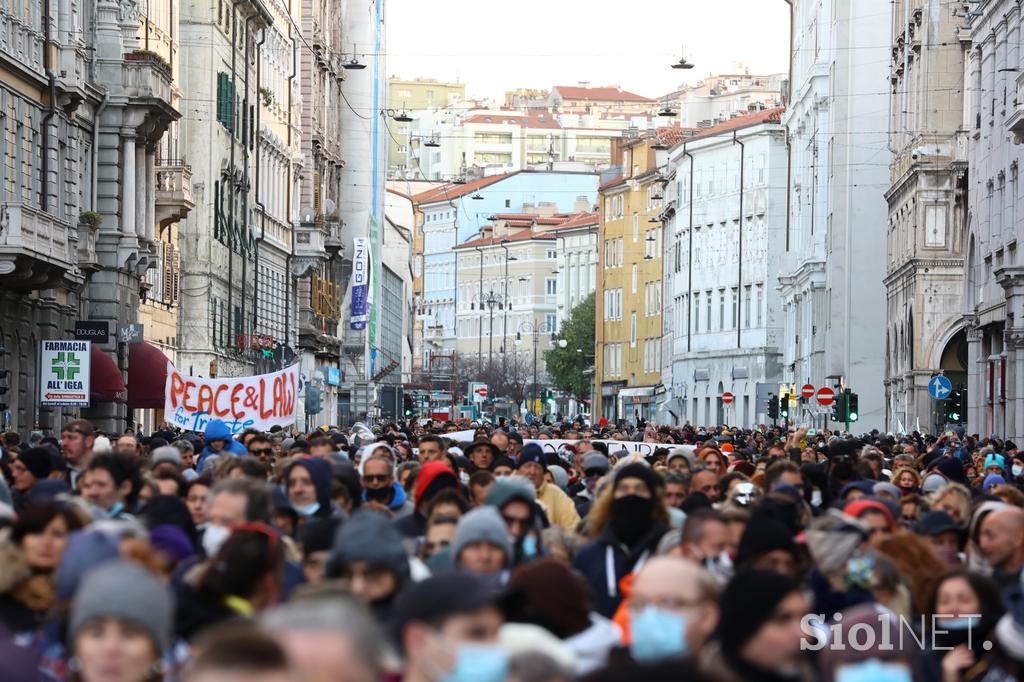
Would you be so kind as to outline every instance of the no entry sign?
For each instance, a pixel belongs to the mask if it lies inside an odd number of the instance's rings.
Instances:
[[[832,388],[823,387],[817,391],[817,400],[820,405],[825,406],[830,406],[834,401],[835,394]]]
[[[730,392],[724,392],[721,397],[723,404],[729,404],[733,403],[734,399],[734,395]]]
[[[808,399],[812,398],[815,394],[815,387],[810,384],[805,384],[801,390],[801,394],[803,398]]]

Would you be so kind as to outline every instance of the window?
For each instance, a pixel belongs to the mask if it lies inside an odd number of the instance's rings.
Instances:
[[[693,332],[700,332],[700,292],[694,292],[693,297]]]
[[[639,238],[639,217],[638,213],[634,212],[633,217],[633,242],[636,243]]]
[[[756,323],[757,327],[762,327],[762,312],[763,302],[762,304],[763,288],[759,283],[756,287],[756,299],[755,303],[756,307]]]
[[[631,315],[630,342],[630,347],[635,349],[637,340],[637,323],[636,312],[632,312]]]
[[[738,328],[738,294],[737,290],[734,286],[731,291],[731,318],[732,322],[730,328]]]
[[[620,268],[623,264],[624,244],[624,238],[619,236],[618,241],[618,259],[617,264]]]
[[[551,334],[556,333],[557,320],[555,314],[545,314],[545,332]]]
[[[637,294],[638,274],[638,268],[637,264],[633,264],[631,268],[631,290],[632,294]]]
[[[234,131],[235,105],[235,86],[229,74],[218,72],[217,101],[217,119],[224,127],[230,131]]]
[[[555,296],[557,293],[557,280],[552,278],[547,278],[545,281],[545,292],[547,296]]]
[[[723,330],[725,327],[725,297],[726,299],[725,288],[719,290],[718,294],[719,304],[719,330]]]
[[[549,259],[556,259],[557,257],[557,251],[552,249],[548,249],[546,253],[546,257]]]
[[[506,209],[507,208],[511,208],[511,201],[510,199],[506,199],[504,203]]]
[[[604,265],[606,268],[611,266],[612,261],[611,258],[611,250],[610,248],[611,244],[611,240],[605,240],[604,245]]]
[[[752,294],[750,285],[744,286],[743,301],[744,310],[743,312],[744,326],[749,329],[751,326],[751,302]]]

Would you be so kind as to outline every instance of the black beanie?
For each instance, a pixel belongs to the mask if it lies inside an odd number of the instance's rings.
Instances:
[[[34,447],[18,454],[17,459],[36,479],[41,480],[47,478],[52,470],[51,453],[46,447]]]
[[[755,635],[762,626],[769,621],[778,605],[790,594],[800,590],[800,584],[792,577],[765,570],[748,570],[736,574],[727,585],[720,599],[721,614],[717,631],[723,652],[727,657],[736,659],[742,646]]]
[[[636,462],[624,466],[616,470],[614,480],[616,485],[621,481],[627,478],[636,478],[642,480],[648,488],[653,496],[656,492],[663,484],[661,477],[650,466]]]
[[[748,563],[769,552],[776,550],[784,550],[796,558],[797,550],[792,531],[781,521],[767,516],[755,515],[748,522],[741,537],[735,559],[736,566],[742,568]]]

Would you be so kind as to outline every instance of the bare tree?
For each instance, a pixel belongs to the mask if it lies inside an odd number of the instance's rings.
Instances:
[[[487,356],[479,358],[474,354],[459,354],[457,362],[457,392],[467,391],[469,382],[483,382],[489,387],[489,398],[503,397],[508,398],[519,404],[538,395],[538,387],[545,379],[542,366],[538,364],[537,385],[534,385],[534,366],[531,351],[520,353],[508,353],[502,358],[495,358],[489,363]]]

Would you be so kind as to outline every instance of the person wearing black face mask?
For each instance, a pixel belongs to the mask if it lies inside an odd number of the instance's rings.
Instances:
[[[363,498],[364,504],[386,511],[394,518],[400,518],[412,513],[413,507],[407,496],[403,487],[395,480],[391,463],[389,459],[382,455],[374,455],[367,459],[362,466],[361,482],[363,489]]]
[[[639,462],[623,466],[615,472],[613,482],[596,500],[587,520],[593,541],[581,549],[572,565],[584,575],[594,595],[595,610],[603,616],[612,617],[623,597],[619,583],[623,577],[638,570],[648,558],[654,555],[658,543],[668,528],[669,521],[662,478],[647,465]]]

